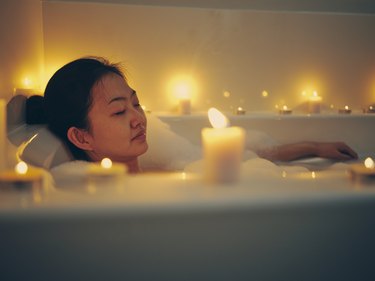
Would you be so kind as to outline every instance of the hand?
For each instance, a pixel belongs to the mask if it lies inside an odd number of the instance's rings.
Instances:
[[[351,160],[359,158],[358,157],[357,153],[349,147],[349,146],[342,142],[330,142],[326,143],[317,143],[317,156],[319,157],[331,159],[336,160],[344,161]]]

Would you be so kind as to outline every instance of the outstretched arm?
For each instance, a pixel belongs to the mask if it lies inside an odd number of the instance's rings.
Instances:
[[[343,142],[300,142],[298,143],[289,144],[281,145],[277,146],[270,149],[263,149],[256,152],[259,157],[267,159],[271,161],[291,161],[303,158],[312,157],[319,157],[331,159],[341,161],[345,161],[359,158],[356,152]]]

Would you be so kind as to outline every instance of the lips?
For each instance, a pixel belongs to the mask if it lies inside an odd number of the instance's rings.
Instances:
[[[132,139],[132,141],[135,140],[143,140],[141,141],[145,140],[146,136],[146,131],[144,130],[142,130],[136,134]]]

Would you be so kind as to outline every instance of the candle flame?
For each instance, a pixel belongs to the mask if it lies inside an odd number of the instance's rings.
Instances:
[[[226,116],[225,115],[215,108],[210,108],[208,111],[208,117],[211,124],[214,128],[224,128],[228,126],[229,122]]]
[[[346,105],[344,108],[345,110],[349,110],[349,106]]]
[[[364,164],[366,168],[370,169],[374,169],[375,167],[375,165],[373,159],[370,157],[369,157],[365,159]]]
[[[103,158],[101,162],[101,167],[103,167],[105,169],[110,169],[112,167],[112,163],[111,159],[107,158]]]
[[[23,161],[20,161],[20,162],[16,164],[15,168],[15,172],[18,174],[26,174],[28,169],[28,168],[27,164]]]
[[[25,88],[30,88],[32,84],[32,82],[30,78],[29,77],[25,77],[22,82],[22,83]]]

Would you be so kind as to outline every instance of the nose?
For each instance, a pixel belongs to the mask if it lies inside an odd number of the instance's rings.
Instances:
[[[145,126],[146,121],[145,114],[144,116],[143,112],[139,112],[138,110],[134,109],[133,108],[130,123],[131,128],[136,128],[140,126]]]

